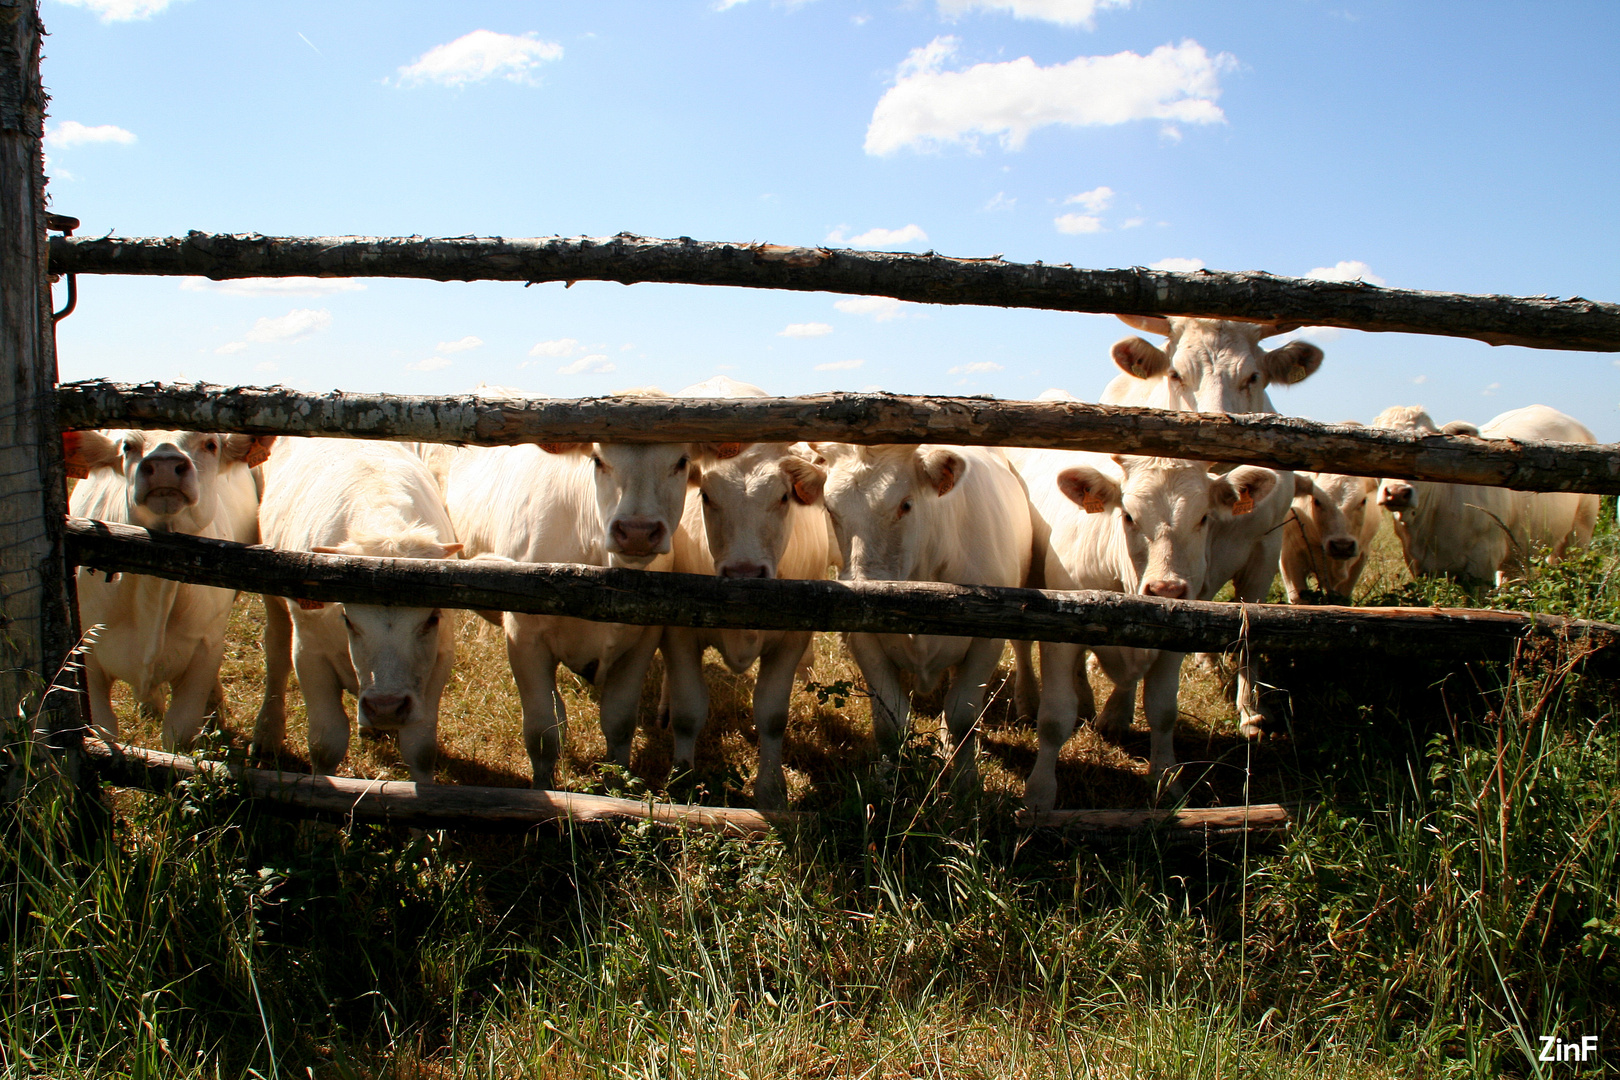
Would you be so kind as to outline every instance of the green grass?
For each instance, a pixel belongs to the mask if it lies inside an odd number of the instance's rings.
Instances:
[[[797,833],[749,843],[642,827],[538,830],[520,839],[288,822],[241,803],[221,785],[191,781],[168,795],[82,793],[14,736],[8,775],[23,788],[0,812],[0,1066],[8,1075],[174,1077],[795,1076],[1301,1077],[1567,1075],[1575,1067],[1534,1062],[1538,1033],[1620,1039],[1620,756],[1614,677],[1549,649],[1526,649],[1510,664],[1433,664],[1383,656],[1280,665],[1292,702],[1292,736],[1258,746],[1224,745],[1206,799],[1221,802],[1246,781],[1302,806],[1298,826],[1279,844],[1171,844],[1151,836],[1105,843],[1021,830],[1012,815],[1019,735],[1003,717],[990,726],[986,794],[972,806],[941,797],[935,742],[919,733],[895,763],[818,733],[797,797],[819,815]],[[1547,567],[1487,599],[1523,609],[1615,618],[1615,538],[1609,525],[1590,555]],[[861,722],[859,695],[841,705],[806,695],[794,729]],[[1382,602],[1451,601],[1454,585],[1378,586]],[[723,734],[714,753],[726,757],[743,735]],[[1211,704],[1210,739],[1231,721]]]

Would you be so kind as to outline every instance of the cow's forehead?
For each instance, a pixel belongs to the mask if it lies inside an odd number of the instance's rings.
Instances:
[[[174,430],[124,429],[106,432],[108,438],[124,447],[132,447],[144,453],[167,443],[188,451],[199,448],[211,439],[217,440],[218,436],[214,433]]]
[[[1176,461],[1172,459],[1128,459],[1125,464],[1122,497],[1126,502],[1143,507],[1160,507],[1168,514],[1188,513],[1195,509],[1202,513],[1209,500],[1209,476],[1201,464]]]
[[[596,443],[593,449],[598,456],[617,465],[630,466],[644,463],[648,465],[667,463],[671,467],[684,456],[690,456],[690,445],[686,443],[668,444],[626,444]]]
[[[1257,364],[1263,353],[1255,324],[1208,320],[1177,320],[1172,323],[1171,350],[1178,370],[1209,369],[1224,371],[1239,370],[1249,364]]]

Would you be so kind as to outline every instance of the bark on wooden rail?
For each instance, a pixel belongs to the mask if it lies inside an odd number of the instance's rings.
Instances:
[[[273,237],[254,234],[207,234],[194,231],[183,237],[75,237],[51,241],[51,272],[205,276],[214,279],[299,276],[366,276],[453,280],[662,282],[878,295],[924,303],[988,305],[1104,313],[1205,316],[1278,323],[1285,328],[1310,325],[1468,337],[1496,344],[1601,351],[1620,351],[1620,305],[1573,298],[1482,296],[1394,289],[1361,282],[1318,281],[1252,272],[1201,271],[1181,273],[1141,268],[1102,270],[935,255],[649,238],[626,233],[604,238]]]
[[[316,601],[518,611],[645,625],[943,634],[1220,652],[1244,642],[1264,651],[1374,650],[1408,655],[1507,656],[1516,640],[1535,633],[1573,640],[1610,654],[1620,638],[1620,626],[1551,616],[1474,609],[1303,607],[1196,602],[1102,592],[1065,592],[927,583],[736,579],[559,564],[481,564],[477,562],[375,559],[285,551],[73,518],[67,521],[70,555],[79,565]]]
[[[58,387],[58,415],[63,428],[136,427],[370,438],[493,445],[532,441],[828,440],[868,444],[924,442],[1066,448],[1193,458],[1372,476],[1503,486],[1524,490],[1620,493],[1620,445],[1532,443],[1332,425],[1267,414],[1207,414],[1072,402],[1019,402],[988,399],[835,393],[796,398],[727,399],[623,398],[496,400],[468,396],[422,397],[373,394],[304,395],[288,389],[154,384],[132,385],[90,380]]]
[[[266,802],[284,813],[348,823],[354,821],[426,828],[451,828],[481,831],[524,831],[547,822],[567,820],[576,823],[650,820],[659,824],[741,837],[757,837],[804,820],[802,813],[763,813],[754,810],[642,801],[557,791],[453,785],[419,785],[408,782],[322,777],[209,761],[127,745],[112,746],[92,736],[84,741],[86,754],[104,780],[122,786],[162,792],[181,780],[203,775],[238,784],[246,796]],[[1023,816],[1024,824],[1091,833],[1125,833],[1152,830],[1185,835],[1278,831],[1291,822],[1289,810],[1273,803],[1245,807],[1169,810],[1063,810]]]

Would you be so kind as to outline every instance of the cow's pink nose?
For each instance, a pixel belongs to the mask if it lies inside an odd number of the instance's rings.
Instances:
[[[1147,581],[1143,586],[1143,590],[1146,595],[1155,596],[1163,598],[1184,599],[1188,593],[1188,586],[1186,581],[1178,579],[1159,579]]]
[[[726,578],[769,578],[773,576],[769,567],[760,562],[739,560],[727,563],[720,567],[719,576]]]
[[[1403,483],[1389,483],[1382,486],[1379,495],[1379,504],[1392,509],[1397,509],[1410,507],[1415,494],[1415,490],[1412,485]]]
[[[667,549],[667,529],[662,521],[645,518],[621,518],[614,521],[610,530],[614,550],[622,554],[640,556],[660,554]]]
[[[362,719],[374,726],[383,727],[398,727],[409,719],[412,701],[410,694],[378,693],[367,691],[360,695],[359,704]]]
[[[162,486],[163,480],[178,481],[187,476],[191,469],[190,460],[178,455],[154,455],[143,459],[139,467],[140,473],[154,482],[154,486]]]
[[[1333,538],[1325,542],[1326,553],[1333,559],[1349,559],[1356,556],[1358,548],[1358,542],[1352,538]]]

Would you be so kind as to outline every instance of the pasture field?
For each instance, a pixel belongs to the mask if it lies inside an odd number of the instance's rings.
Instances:
[[[1603,1075],[1620,1063],[1620,710],[1616,677],[1547,646],[1503,664],[1449,664],[1353,655],[1274,664],[1270,677],[1292,723],[1258,745],[1240,741],[1219,668],[1188,668],[1177,742],[1194,806],[1282,800],[1299,806],[1298,825],[1282,840],[1214,843],[1077,839],[1019,828],[1012,815],[1035,749],[1034,726],[1013,716],[1009,683],[983,717],[980,799],[955,801],[942,789],[937,741],[922,722],[897,762],[876,758],[858,674],[832,635],[821,636],[813,685],[796,691],[786,748],[791,800],[815,817],[769,841],[745,842],[643,827],[539,829],[522,838],[296,824],[240,804],[223,786],[195,781],[166,796],[111,791],[83,799],[51,768],[14,769],[0,837],[0,1059],[11,1076],[620,1077],[1326,1077]],[[656,726],[658,684],[649,680],[631,773],[603,770],[594,702],[572,676],[562,679],[572,721],[558,777],[561,786],[747,805],[754,762],[747,679],[709,663],[715,710],[693,776],[669,778],[669,735]],[[499,634],[467,614],[441,723],[441,781],[516,786],[528,782],[516,699]],[[1620,621],[1620,543],[1609,498],[1592,551],[1473,597],[1449,582],[1410,584],[1386,527],[1357,597],[1364,603],[1481,603]],[[1058,806],[1147,806],[1146,729],[1116,747],[1082,726],[1060,763]],[[262,685],[258,600],[244,596],[235,612],[224,673],[229,712],[206,752],[244,748]],[[355,775],[406,778],[391,743],[355,740],[346,769]],[[1599,1038],[1601,1061],[1540,1064],[1541,1036]],[[289,769],[307,768],[297,684],[289,697]],[[121,699],[125,739],[155,747],[158,729]],[[14,766],[31,754],[20,724],[9,737]]]

